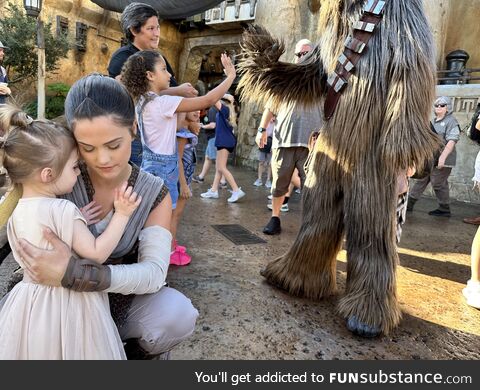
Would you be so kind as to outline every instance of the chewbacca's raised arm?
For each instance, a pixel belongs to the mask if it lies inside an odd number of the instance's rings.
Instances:
[[[285,50],[284,42],[274,39],[266,29],[257,25],[252,25],[243,34],[241,45],[242,51],[238,63],[238,70],[242,77],[238,86],[242,101],[254,101],[262,105],[269,104],[272,108],[286,102],[297,102],[305,104],[317,103],[326,91],[326,77],[317,46],[311,53],[310,52],[300,64],[294,64],[277,61]]]

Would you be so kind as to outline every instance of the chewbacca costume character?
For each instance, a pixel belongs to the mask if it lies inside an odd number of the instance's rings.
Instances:
[[[344,87],[333,116],[324,123],[310,160],[303,196],[303,212],[300,230],[289,252],[270,263],[262,273],[268,282],[295,295],[318,299],[336,293],[336,259],[345,234],[348,256],[346,292],[339,302],[338,310],[347,320],[347,326],[352,332],[367,337],[389,332],[400,322],[401,315],[396,292],[396,267],[398,260],[396,244],[397,176],[412,166],[421,167],[432,156],[439,143],[427,126],[435,89],[434,44],[420,0],[387,0],[381,17]],[[375,15],[363,11],[364,7],[376,7],[382,0],[322,0],[319,27],[320,40],[316,48],[298,65],[277,61],[284,51],[284,45],[259,26],[253,26],[244,33],[242,45],[243,54],[239,64],[243,76],[239,86],[243,99],[270,106],[292,101],[308,104],[324,104],[328,89],[327,78],[333,74],[342,53],[349,59],[357,54],[345,47],[346,38],[359,26],[359,18],[375,19]]]

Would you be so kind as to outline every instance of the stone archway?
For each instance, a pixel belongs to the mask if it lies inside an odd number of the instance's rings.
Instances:
[[[220,48],[229,52],[240,52],[240,43],[242,31],[234,32],[185,39],[184,48],[180,55],[178,78],[181,82],[189,82],[195,86],[199,78],[200,70],[205,56],[212,51],[216,51]],[[241,165],[248,166],[255,169],[257,162],[257,148],[254,140],[256,132],[262,113],[256,105],[249,104],[247,105],[242,105],[238,119],[237,137],[238,141],[236,152],[236,162]]]
[[[204,56],[214,49],[220,48],[229,52],[239,52],[239,44],[241,37],[241,32],[238,33],[222,34],[191,38],[184,39],[184,47],[180,55],[178,78],[181,82],[189,82],[193,85],[195,85],[198,79]]]

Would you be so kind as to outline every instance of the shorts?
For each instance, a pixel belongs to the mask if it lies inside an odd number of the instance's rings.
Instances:
[[[143,156],[141,169],[158,177],[162,178],[170,193],[172,201],[172,209],[175,209],[179,194],[177,185],[179,177],[178,160],[177,154],[171,155],[161,155],[147,151],[145,147],[143,151]]]
[[[271,192],[274,197],[279,197],[283,196],[288,192],[288,188],[295,168],[298,170],[301,181],[302,189],[304,184],[306,176],[304,166],[309,154],[308,148],[304,147],[282,147],[278,148],[272,149],[272,161],[271,165],[272,173],[272,185]]]
[[[272,155],[272,153],[266,153],[259,150],[259,153],[258,158],[260,162],[266,162],[268,165],[271,161]]]
[[[217,148],[216,150],[215,143],[215,137],[214,137],[210,139],[209,138],[205,152],[205,156],[209,159],[212,160],[216,160]]]
[[[235,149],[234,147],[230,148],[224,147],[217,147],[217,151],[223,150],[224,149],[228,151],[229,153],[233,153]]]

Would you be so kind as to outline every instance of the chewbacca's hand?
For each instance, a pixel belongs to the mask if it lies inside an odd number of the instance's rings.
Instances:
[[[243,33],[241,46],[245,59],[250,59],[256,63],[259,67],[267,67],[272,63],[277,62],[280,57],[285,51],[285,47],[283,42],[277,39],[273,38],[271,34],[264,28],[258,25],[252,25]]]

